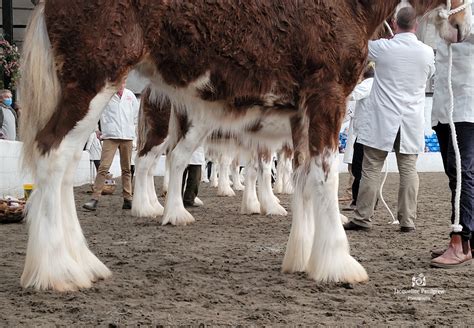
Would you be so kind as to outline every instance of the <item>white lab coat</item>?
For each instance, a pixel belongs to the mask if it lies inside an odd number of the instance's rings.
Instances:
[[[110,100],[101,116],[100,120],[102,136],[102,139],[111,139],[132,140],[136,137],[135,127],[138,122],[138,116],[139,104],[133,92],[125,88],[121,98],[116,93]]]
[[[357,137],[358,122],[360,114],[357,113],[364,111],[364,108],[371,91],[373,83],[374,78],[367,78],[357,85],[354,89],[350,95],[348,99],[348,111],[347,115],[350,119],[349,129],[348,136],[346,144],[346,148],[343,159],[343,162],[347,164],[352,164],[353,155],[354,149],[354,144]]]
[[[90,136],[86,145],[86,150],[89,152],[91,161],[96,160],[100,160],[101,158],[102,146],[100,141],[97,137],[96,132],[92,132]]]
[[[367,110],[361,113],[358,135],[358,142],[370,147],[386,151],[392,150],[398,132],[400,131],[400,152],[404,154],[416,154],[424,152],[424,109],[426,82],[433,74],[435,70],[433,49],[419,41],[413,33],[399,33],[392,40],[382,39],[369,42],[369,59],[376,62],[375,77],[371,93],[368,99]]]
[[[452,44],[453,65],[452,68],[452,85],[454,97],[454,105],[453,118],[454,122],[467,122],[474,123],[474,24],[473,22],[471,33],[465,41],[460,43]],[[448,91],[448,48],[446,42],[442,40],[437,44],[435,87],[433,97],[433,102],[431,120],[432,126],[436,126],[439,122],[445,124],[449,123],[449,116],[448,112],[450,104],[450,97]]]
[[[203,146],[199,146],[193,153],[190,160],[189,164],[194,165],[205,165],[205,159],[204,150]]]

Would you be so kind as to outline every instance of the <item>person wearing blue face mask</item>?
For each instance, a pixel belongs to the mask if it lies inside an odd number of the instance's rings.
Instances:
[[[5,89],[0,91],[0,139],[11,140],[16,140],[16,133],[17,115],[15,111],[12,107],[12,94],[10,90]]]

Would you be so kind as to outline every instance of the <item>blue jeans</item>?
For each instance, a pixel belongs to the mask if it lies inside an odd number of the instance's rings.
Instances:
[[[460,203],[460,223],[463,227],[462,237],[466,239],[471,239],[474,228],[474,136],[474,123],[464,122],[455,123],[457,136],[461,157],[462,181]],[[448,124],[439,124],[433,128],[437,134],[445,172],[449,179],[449,187],[452,193],[451,202],[452,207],[451,222],[454,223],[454,204],[456,185],[456,167],[454,151],[452,143],[451,132]]]

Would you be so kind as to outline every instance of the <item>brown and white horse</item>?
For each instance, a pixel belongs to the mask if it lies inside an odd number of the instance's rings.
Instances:
[[[230,131],[240,131],[266,118],[289,121],[294,148],[295,194],[293,201],[293,222],[283,265],[284,272],[303,271],[317,281],[363,281],[369,279],[364,269],[349,253],[348,241],[340,221],[337,200],[337,178],[336,161],[339,129],[344,112],[346,98],[355,85],[367,55],[367,41],[377,28],[397,7],[399,0],[252,0],[244,1],[222,0],[213,1],[143,0],[47,0],[37,6],[28,27],[24,47],[20,96],[23,113],[21,124],[25,162],[35,176],[36,188],[30,200],[28,213],[29,239],[22,284],[40,289],[70,290],[89,287],[94,280],[108,277],[111,273],[89,250],[79,224],[74,202],[72,178],[84,144],[108,101],[119,88],[122,79],[134,65],[151,81],[156,102],[170,102],[176,109],[177,116],[170,121],[170,129],[176,129],[177,140],[170,140],[172,164],[168,194],[180,194],[182,173],[192,152],[206,137],[212,128],[221,126]],[[169,196],[164,209],[163,221],[181,225],[192,220],[192,216]],[[470,9],[451,15],[442,30],[448,32],[456,29],[461,40],[469,33]],[[409,0],[420,15],[431,9],[445,5],[445,0]],[[452,9],[461,6],[466,0],[452,0]]]

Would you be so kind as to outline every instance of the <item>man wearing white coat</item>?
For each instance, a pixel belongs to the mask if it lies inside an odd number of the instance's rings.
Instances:
[[[462,178],[460,200],[460,224],[462,228],[462,232],[452,232],[448,248],[432,251],[432,261],[430,266],[444,268],[454,268],[471,263],[474,243],[473,235],[474,231],[474,23],[470,35],[464,42],[451,44],[453,57],[452,76],[452,83],[454,98],[453,120],[455,124],[457,139],[461,157],[461,173]],[[454,211],[455,193],[457,180],[456,173],[456,163],[449,124],[449,117],[450,97],[448,93],[448,46],[442,40],[437,46],[436,63],[437,71],[433,98],[432,117],[432,125],[437,134],[445,171],[449,179],[449,187],[451,191],[451,222],[454,223]]]
[[[117,150],[119,150],[124,202],[122,208],[125,209],[131,209],[132,194],[131,173],[131,161],[133,142],[136,134],[135,127],[138,120],[138,111],[139,107],[138,102],[133,92],[125,88],[125,80],[121,89],[113,96],[104,110],[100,118],[101,138],[103,141],[100,164],[94,185],[94,192],[91,200],[83,205],[83,208],[93,211],[96,210],[98,202],[104,186],[107,174],[109,170]]]
[[[414,231],[417,206],[417,198],[419,183],[416,165],[418,154],[424,152],[424,106],[426,82],[434,74],[434,53],[432,48],[419,41],[414,33],[417,27],[415,10],[409,6],[400,10],[394,23],[396,34],[392,40],[383,39],[369,42],[369,60],[375,61],[376,69],[374,83],[368,102],[367,110],[360,116],[358,142],[364,145],[364,154],[362,175],[356,209],[350,221],[344,226],[346,230],[366,230],[370,228],[380,183],[380,177],[383,164],[389,152],[395,149],[400,177],[400,184],[398,196],[398,217],[402,232]]]

